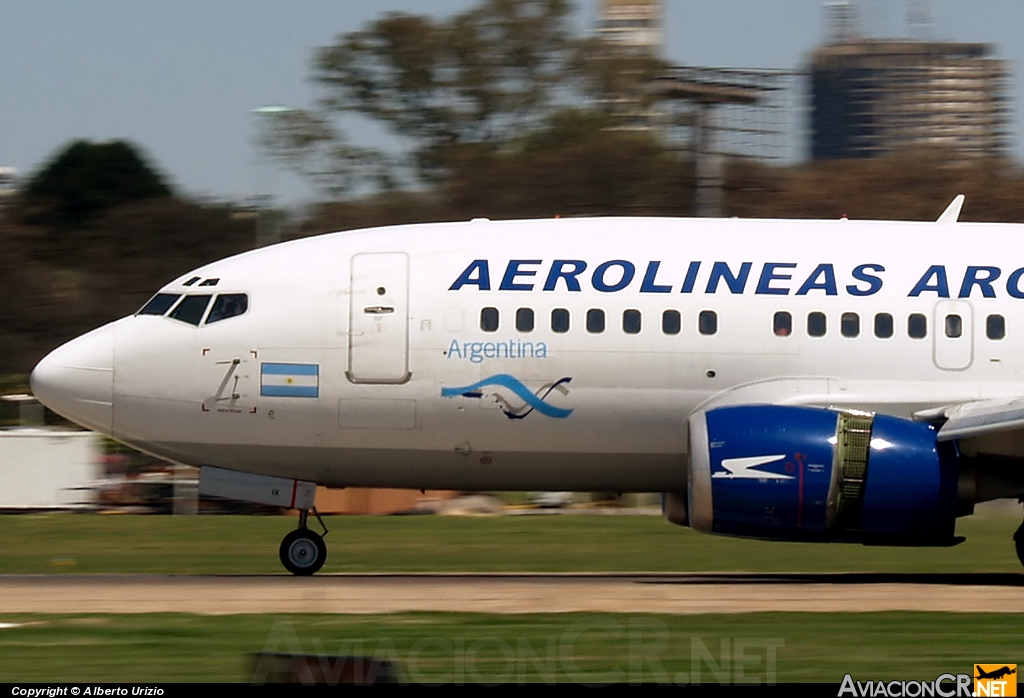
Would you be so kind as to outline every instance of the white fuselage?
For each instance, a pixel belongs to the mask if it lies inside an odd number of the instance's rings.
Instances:
[[[1024,278],[1019,225],[607,218],[422,225],[340,233],[286,243],[205,265],[161,289],[166,294],[246,294],[248,309],[237,316],[199,326],[160,315],[138,315],[118,320],[55,351],[33,373],[33,387],[44,401],[73,419],[154,454],[186,463],[298,478],[332,486],[619,491],[680,491],[686,488],[687,419],[700,405],[736,403],[803,404],[869,410],[900,416],[943,405],[1024,394]],[[588,311],[604,311],[604,330],[588,331]],[[791,314],[791,330],[777,325],[779,312]],[[891,337],[883,317],[876,337],[875,317],[891,314]]]

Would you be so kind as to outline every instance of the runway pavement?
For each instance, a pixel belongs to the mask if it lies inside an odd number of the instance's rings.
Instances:
[[[300,578],[282,575],[222,576],[122,575],[0,575],[0,613],[136,613],[169,612],[212,614],[253,613],[391,613],[413,611],[500,613],[596,612],[697,614],[778,611],[834,612],[917,611],[1024,613],[1024,574],[686,574],[673,573],[443,574],[342,574]]]

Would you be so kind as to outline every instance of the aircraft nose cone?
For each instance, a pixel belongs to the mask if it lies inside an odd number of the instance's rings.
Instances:
[[[43,358],[32,371],[30,381],[32,392],[41,402],[55,412],[85,427],[109,434],[112,429],[114,326],[110,324],[94,330],[59,347]]]

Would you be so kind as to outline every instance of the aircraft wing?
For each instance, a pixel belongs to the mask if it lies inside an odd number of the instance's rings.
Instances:
[[[919,421],[928,421],[942,424],[937,437],[939,441],[959,440],[986,436],[998,433],[1024,429],[1024,397],[1014,397],[970,402],[946,406],[918,413],[913,416]]]

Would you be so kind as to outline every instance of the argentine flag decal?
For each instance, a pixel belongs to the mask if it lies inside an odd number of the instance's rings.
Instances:
[[[317,398],[319,385],[319,364],[269,363],[261,363],[261,396],[274,397],[302,397]]]

